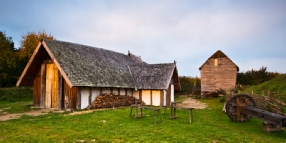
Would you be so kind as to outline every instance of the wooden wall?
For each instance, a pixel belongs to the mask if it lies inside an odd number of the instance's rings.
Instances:
[[[212,58],[208,59],[201,69],[200,71],[201,73],[201,91],[209,91],[207,92],[214,91],[220,89],[225,89],[234,88],[236,83],[237,72],[237,68],[235,64],[226,57],[220,57],[222,58],[217,58],[217,65],[215,65],[215,58]]]
[[[70,88],[66,82],[65,80],[64,82],[63,97],[64,98],[63,103],[64,101],[64,108],[69,109],[78,109],[80,106],[80,98],[79,99],[78,96],[80,97],[80,94],[79,89],[78,87],[74,87]],[[79,100],[77,100],[78,97]]]
[[[34,80],[33,85],[33,89],[34,105],[36,107],[41,107],[41,70],[39,70],[35,79]]]
[[[45,61],[41,66],[41,67],[38,71],[36,78],[34,79],[33,86],[34,105],[35,107],[46,108],[54,108],[61,109],[62,107],[61,98],[62,100],[62,86],[61,88],[62,82],[62,77],[55,64],[51,63],[51,61]]]

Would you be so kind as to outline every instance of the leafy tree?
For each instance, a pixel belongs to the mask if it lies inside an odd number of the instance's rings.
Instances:
[[[5,33],[1,31],[0,32],[0,70],[0,87],[4,87],[10,84],[10,83],[14,75],[14,69],[16,65],[16,58],[14,45],[13,41],[11,37],[6,37]]]
[[[46,34],[46,32],[42,31],[44,32],[37,32],[39,33],[31,32],[26,33],[28,34],[22,35],[22,37],[21,44],[18,52],[18,56],[17,67],[16,71],[18,72],[18,77],[20,76],[25,67],[33,53],[39,43],[42,39],[49,39],[51,40],[56,39],[50,34]]]
[[[269,72],[267,71],[267,67],[263,67],[263,65],[259,70],[255,70],[253,69],[245,72],[241,72],[237,74],[237,84],[242,85],[257,85],[269,80],[280,74],[276,72]]]
[[[199,80],[196,76],[196,78],[184,76],[180,76],[179,78],[181,87],[181,91],[177,93],[180,94],[188,94],[192,92],[193,92],[194,86],[199,86],[200,88],[200,78]]]
[[[0,87],[4,87],[15,86],[16,83],[21,74],[25,67],[28,61],[32,55],[40,40],[44,38],[53,40],[54,38],[53,36],[49,35],[44,32],[40,32],[36,33],[34,32],[30,32],[25,35],[22,35],[21,45],[19,49],[15,49],[13,41],[11,37],[6,37],[5,33],[0,31],[0,83]]]
[[[22,35],[21,46],[19,50],[19,56],[20,60],[24,60],[25,62],[29,62],[28,61],[32,55],[39,42],[43,39],[48,39],[52,40],[55,38],[50,34],[46,34],[46,32],[42,31],[44,32],[40,32],[36,33],[34,32],[29,32],[25,35]]]

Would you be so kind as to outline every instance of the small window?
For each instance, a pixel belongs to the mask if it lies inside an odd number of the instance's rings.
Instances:
[[[218,64],[218,60],[219,59],[215,58],[214,63],[215,66],[219,65]]]

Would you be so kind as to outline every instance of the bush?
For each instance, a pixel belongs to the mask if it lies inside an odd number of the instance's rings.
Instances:
[[[5,101],[14,102],[24,100],[29,100],[33,99],[33,88],[29,87],[24,87],[18,88],[15,87],[11,88],[0,88],[0,101]]]

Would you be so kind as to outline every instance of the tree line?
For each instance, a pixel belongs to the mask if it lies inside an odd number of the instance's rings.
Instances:
[[[39,42],[44,38],[53,40],[55,38],[50,34],[45,33],[47,32],[28,32],[27,34],[23,34],[22,37],[21,44],[20,42],[20,47],[15,47],[12,37],[10,37],[6,36],[5,32],[1,31],[0,32],[0,83],[0,87],[10,87],[15,86],[16,83],[21,74],[25,67],[28,61],[32,55]]]
[[[267,71],[267,67],[263,67],[263,66],[258,70],[254,70],[254,69],[246,71],[247,72],[239,72],[237,75],[237,85],[240,85],[244,86],[248,85],[252,86],[253,85],[257,85],[267,81],[279,75],[279,73],[275,72],[269,72]]]

